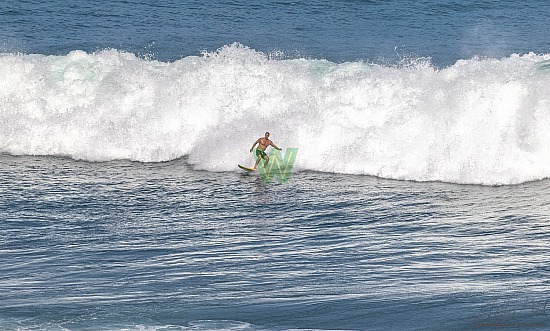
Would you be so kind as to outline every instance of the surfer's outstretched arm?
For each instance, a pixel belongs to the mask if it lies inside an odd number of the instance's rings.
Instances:
[[[256,145],[257,144],[259,144],[260,140],[259,138],[253,145],[250,150],[251,153]]]
[[[278,147],[272,142],[269,144],[276,149],[278,150],[282,150],[282,149]]]

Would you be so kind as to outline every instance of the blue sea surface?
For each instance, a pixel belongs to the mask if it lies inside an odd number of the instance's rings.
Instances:
[[[237,42],[263,52],[282,52],[291,57],[299,56],[336,61],[373,60],[394,61],[404,56],[431,58],[437,65],[445,66],[473,56],[503,57],[513,53],[548,53],[550,46],[548,34],[550,3],[543,1],[441,1],[437,0],[411,1],[402,0],[382,1],[354,0],[332,1],[193,1],[149,1],[145,0],[125,1],[71,1],[47,0],[38,2],[25,0],[4,0],[0,14],[0,45],[5,51],[46,54],[65,54],[77,49],[91,52],[107,48],[112,48],[150,55],[165,61],[198,54],[202,50],[212,51],[223,46]]]
[[[548,265],[548,180],[515,186],[491,187],[395,181],[370,177],[296,172],[286,184],[265,184],[259,177],[243,173],[208,173],[190,170],[183,160],[149,164],[120,161],[93,163],[48,157],[6,156],[1,158],[2,190],[1,226],[2,292],[1,328],[10,329],[225,329],[270,330],[290,329],[449,330],[482,329],[503,323],[510,329],[547,329]]]
[[[545,1],[364,1],[116,1],[3,0],[0,13],[0,330],[547,330],[550,326],[550,227],[550,34],[550,3]],[[284,152],[297,147],[296,161],[288,181],[265,183],[259,174],[240,171],[236,164],[253,165],[250,145],[267,131]]]

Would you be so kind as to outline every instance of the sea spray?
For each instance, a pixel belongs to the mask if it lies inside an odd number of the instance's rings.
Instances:
[[[163,62],[139,58],[132,54],[115,50],[107,50],[91,54],[78,50],[63,56],[0,54],[0,152],[21,155],[61,155],[88,161],[124,159],[146,162],[160,162],[186,156],[194,168],[212,171],[233,171],[238,163],[249,163],[253,159],[249,152],[252,142],[269,130],[276,145],[300,148],[294,169],[381,176],[396,179],[494,185],[513,184],[550,177],[550,73],[546,68],[550,55],[515,55],[501,59],[478,59],[462,60],[447,68],[437,69],[422,60],[402,67],[360,62],[333,63],[325,60],[303,59],[277,59],[235,43],[204,55],[186,57],[174,62]]]

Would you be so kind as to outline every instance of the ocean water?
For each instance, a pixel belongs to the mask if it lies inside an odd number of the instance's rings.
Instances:
[[[0,11],[0,329],[17,330],[543,330],[550,328],[549,295],[550,129],[550,4],[543,1],[253,1],[40,1],[3,1]],[[258,174],[239,171],[237,164],[254,164],[249,148],[266,130],[282,151],[297,147],[298,153],[288,181],[265,183]]]

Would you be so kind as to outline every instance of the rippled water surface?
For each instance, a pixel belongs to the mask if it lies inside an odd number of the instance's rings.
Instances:
[[[0,330],[335,330],[547,330],[550,326],[550,216],[549,145],[550,2],[538,0],[477,1],[405,0],[276,1],[2,0],[0,10]],[[301,149],[294,170],[289,182],[265,184],[258,176],[232,170],[247,159],[250,142],[268,129],[281,147]],[[389,180],[366,175],[390,178],[518,186],[485,186]]]
[[[513,186],[492,187],[396,181],[368,177],[306,172],[294,173],[288,183],[265,184],[255,175],[193,171],[184,160],[153,164],[125,162],[90,163],[50,157],[16,157],[3,155],[0,159],[1,182],[0,223],[0,289],[0,327],[32,329],[121,329],[125,328],[192,329],[277,329],[304,328],[331,329],[395,329],[424,330],[488,328],[500,323],[517,329],[545,329],[549,321],[545,305],[549,292],[549,229],[548,180]]]
[[[362,60],[393,61],[402,57],[430,57],[437,65],[447,66],[459,60],[474,56],[505,57],[513,53],[549,53],[550,41],[547,32],[550,21],[550,4],[541,0],[508,1],[486,0],[482,2],[469,0],[457,1],[426,0],[420,1],[395,0],[387,1],[346,0],[342,1],[272,1],[258,0],[253,2],[240,0],[222,1],[205,1],[189,0],[182,2],[166,0],[150,1],[100,0],[92,1],[74,0],[68,5],[66,1],[54,0],[32,1],[4,0],[0,9],[0,52],[15,52],[49,54],[65,54],[76,49],[91,52],[107,48],[114,48],[159,58],[164,61],[197,54],[205,49],[211,51],[236,41],[266,53],[284,52],[289,57],[299,56],[327,59],[335,62]]]

